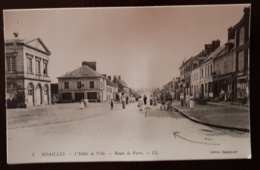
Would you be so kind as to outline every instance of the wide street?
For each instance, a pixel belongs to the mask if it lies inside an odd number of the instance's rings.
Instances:
[[[25,109],[11,109],[7,110],[8,131],[7,135],[8,151],[8,163],[17,162],[61,162],[109,161],[120,161],[163,160],[203,159],[230,158],[235,158],[250,157],[250,133],[247,133],[213,128],[195,123],[181,116],[178,112],[161,110],[159,105],[155,106],[148,106],[147,115],[145,118],[145,111],[139,111],[136,103],[131,103],[123,110],[121,104],[115,104],[114,110],[110,110],[110,105],[107,103],[90,103],[88,107],[80,110],[78,108],[79,103],[70,103],[66,104],[60,104],[34,107]]]

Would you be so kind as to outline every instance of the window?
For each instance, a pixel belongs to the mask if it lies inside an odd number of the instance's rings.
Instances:
[[[211,75],[213,70],[212,69],[212,65],[210,65],[210,73]]]
[[[208,74],[207,70],[207,67],[205,67],[205,77],[207,77],[207,72]]]
[[[101,82],[100,87],[102,90],[103,86],[102,81]]]
[[[16,89],[17,85],[14,83],[8,83],[7,85],[7,89],[13,90],[11,89]]]
[[[41,71],[40,73],[40,60],[36,60],[36,75],[40,75]]]
[[[69,89],[69,82],[64,82],[64,87],[65,89]]]
[[[28,86],[28,95],[33,95],[33,86],[34,85],[30,84]]]
[[[82,88],[82,83],[81,82],[77,82],[77,87],[78,89]]]
[[[203,79],[203,68],[201,71],[201,76]]]
[[[244,44],[245,32],[244,27],[243,26],[240,30],[239,35],[239,46],[243,44]]]
[[[27,72],[29,73],[33,73],[32,66],[32,58],[29,58],[28,56],[27,61]]]
[[[210,74],[210,66],[208,64],[208,77]]]
[[[44,67],[43,71],[43,75],[47,76],[48,74],[48,63],[46,62],[44,62],[43,67]]]
[[[16,65],[15,61],[15,57],[13,56],[8,56],[10,57],[6,57],[7,61],[7,71],[10,72],[14,72],[15,70]]]
[[[94,88],[94,82],[92,81],[90,81],[90,88]]]
[[[238,71],[243,71],[244,69],[244,51],[243,51],[239,53],[238,60]]]

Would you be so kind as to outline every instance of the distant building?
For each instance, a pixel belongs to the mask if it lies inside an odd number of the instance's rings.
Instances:
[[[123,92],[124,94],[124,95],[129,97],[130,93],[130,89],[127,85],[121,78],[121,76],[114,76],[113,79],[113,83],[117,85],[118,89],[118,93],[116,99],[116,100],[120,100],[120,98]]]
[[[206,98],[211,98],[211,100],[214,96],[213,91],[213,79],[212,74],[214,71],[214,66],[213,59],[218,56],[224,53],[225,48],[225,44],[220,47],[220,42],[219,40],[215,40],[213,41],[212,42],[212,48],[206,58],[200,65],[200,91],[201,97]]]
[[[7,107],[20,107],[41,105],[50,104],[50,83],[51,81],[49,75],[49,61],[51,53],[47,47],[40,38],[38,38],[31,40],[23,40],[16,38],[14,39],[5,41],[5,56],[6,60],[5,64],[6,86],[6,91]],[[18,33],[15,33],[15,36],[18,36]]]
[[[59,94],[58,87],[58,83],[52,83],[50,84],[51,90],[51,99],[55,101],[52,102],[58,102],[59,100]]]
[[[108,76],[107,79],[107,101],[109,102],[112,100],[110,99],[116,100],[116,96],[118,92],[118,86],[114,83],[111,81],[111,76]]]
[[[83,63],[82,61],[82,66],[70,72],[69,72],[62,76],[58,77],[58,81],[59,97],[61,102],[70,101],[79,101],[83,99],[88,99],[89,101],[102,102],[107,101],[107,78],[102,75],[95,70],[96,68],[96,63],[94,62],[88,62],[84,61]]]

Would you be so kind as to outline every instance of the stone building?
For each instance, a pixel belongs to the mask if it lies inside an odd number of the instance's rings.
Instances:
[[[219,40],[215,40],[213,41],[212,42],[212,47],[210,52],[207,56],[205,60],[200,64],[200,88],[201,96],[204,98],[210,98],[212,99],[214,97],[213,92],[213,79],[212,74],[214,71],[214,66],[213,59],[218,56],[224,53],[225,48],[225,44],[220,47],[220,42]]]
[[[250,8],[244,8],[244,15],[238,23],[232,27],[228,28],[228,41],[225,48],[225,54],[222,55],[214,59],[215,69],[215,73],[213,81],[215,86],[214,93],[218,96],[222,89],[226,95],[226,100],[232,101],[234,102],[238,101],[244,103],[248,102],[249,96],[249,65],[250,39],[249,26]]]
[[[109,102],[112,100],[110,99],[116,100],[116,98],[118,91],[118,86],[114,83],[111,81],[111,76],[108,76],[107,79],[107,101]]]
[[[58,77],[58,83],[59,97],[61,102],[74,101],[79,101],[83,99],[87,99],[90,101],[98,102],[102,102],[107,101],[107,78],[105,77],[101,74],[96,71],[96,62],[88,62],[84,61],[83,63],[82,61],[82,66],[70,72],[69,72],[62,76]]]
[[[14,39],[5,41],[5,65],[6,87],[6,91],[7,107],[24,107],[40,105],[50,104],[51,99],[50,94],[50,83],[51,81],[49,75],[49,61],[51,53],[47,47],[40,38],[38,38],[31,40],[22,40],[17,38],[18,32],[13,34],[17,37]]]
[[[117,85],[118,89],[118,94],[117,92],[116,100],[117,100],[121,101],[120,100],[122,93],[124,93],[124,95],[130,97],[130,89],[127,85],[121,78],[121,76],[114,76],[113,79],[113,83]]]

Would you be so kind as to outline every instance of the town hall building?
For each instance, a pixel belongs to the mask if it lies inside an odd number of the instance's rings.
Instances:
[[[18,39],[18,33],[14,33],[15,39],[5,41],[5,68],[6,88],[6,92],[7,108],[24,107],[50,104],[51,99],[50,96],[50,83],[51,81],[49,75],[49,61],[51,53],[43,41],[39,38],[34,39],[29,41],[25,40]]]

